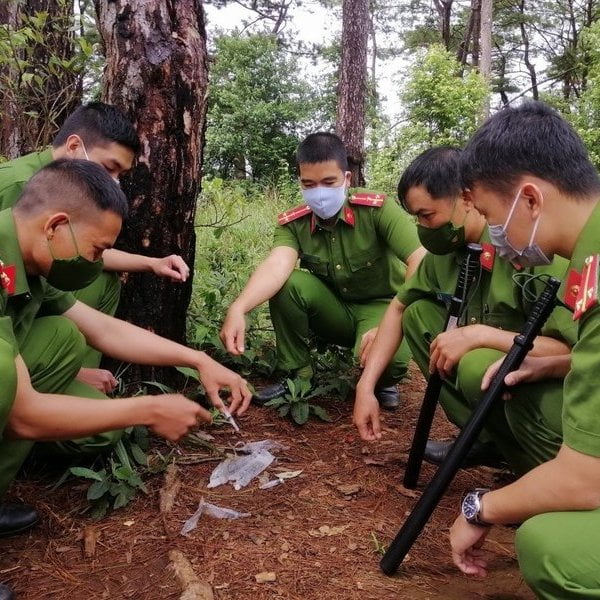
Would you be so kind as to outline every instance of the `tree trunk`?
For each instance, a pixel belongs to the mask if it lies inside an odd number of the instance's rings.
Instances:
[[[492,23],[493,11],[492,0],[481,0],[480,37],[480,62],[479,66],[480,72],[489,86],[491,81],[492,49]],[[488,118],[490,111],[490,94],[488,93],[485,99],[482,114],[483,119]]]
[[[530,59],[530,45],[525,23],[525,0],[520,0],[519,6],[520,18],[520,29],[523,46],[523,57],[524,63],[529,73],[531,84],[532,97],[535,101],[539,100],[539,95],[536,69]]]
[[[119,247],[130,252],[158,256],[179,253],[193,270],[195,247],[194,223],[197,197],[200,186],[208,78],[208,64],[204,15],[201,0],[95,0],[99,29],[106,51],[103,99],[123,110],[133,122],[141,139],[142,149],[133,170],[123,178],[123,187],[131,201],[131,211],[120,238]],[[119,311],[120,317],[178,342],[185,342],[186,311],[191,297],[191,279],[184,284],[175,284],[147,272],[126,275]],[[173,380],[174,370],[135,367],[131,378]]]
[[[15,65],[18,59],[29,63],[22,71],[11,67],[10,72],[2,76],[4,91],[0,109],[3,115],[0,139],[0,154],[13,158],[50,143],[60,126],[81,100],[82,82],[77,69],[61,66],[60,61],[70,61],[74,55],[73,32],[73,0],[28,0],[22,4],[12,0],[7,0],[0,4],[0,21],[14,29],[21,27],[27,17],[32,17],[39,13],[47,13],[48,17],[40,32],[43,38],[43,43],[30,42],[27,52],[16,50]],[[39,82],[34,79],[26,84],[22,83],[24,74],[39,76]],[[55,63],[51,71],[49,67],[51,62]]]
[[[338,97],[336,132],[344,142],[348,153],[349,167],[352,173],[352,186],[364,186],[363,164],[364,160],[364,142],[366,122],[367,80],[367,49],[369,25],[369,0],[343,0],[342,57]]]

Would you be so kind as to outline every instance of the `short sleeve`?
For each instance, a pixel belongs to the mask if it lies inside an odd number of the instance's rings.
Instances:
[[[600,307],[595,307],[590,314],[583,317],[585,321],[580,324],[579,339],[573,348],[571,356],[571,369],[564,380],[563,409],[563,438],[566,445],[575,450],[585,454],[600,457],[600,420],[598,416],[600,412],[600,387],[598,383],[597,375],[600,368],[600,355],[598,351],[600,340]]]
[[[299,241],[293,230],[293,226],[289,225],[281,226],[283,225],[278,225],[275,229],[273,239],[273,247],[285,246],[293,248],[299,252],[300,250],[300,246]]]
[[[71,308],[75,304],[76,300],[75,296],[71,293],[62,291],[55,288],[44,282],[43,284],[44,292],[44,296],[37,316],[42,316],[61,315]]]
[[[12,348],[12,356],[14,360],[18,354],[18,343],[14,334],[13,325],[11,317],[7,316],[0,316],[0,340],[4,343],[2,348]]]
[[[434,264],[435,256],[427,253],[413,274],[399,289],[396,297],[401,304],[407,306],[420,299],[431,297],[436,294],[439,284],[436,280]]]
[[[409,256],[421,246],[414,221],[394,200],[387,198],[380,209],[373,208],[374,217],[377,230],[380,237],[385,240],[387,244],[398,258],[404,262],[406,262]]]
[[[0,169],[0,211],[9,208],[13,208],[17,201],[20,197],[26,182],[20,181],[11,181],[7,179],[6,183],[2,177],[2,172]]]

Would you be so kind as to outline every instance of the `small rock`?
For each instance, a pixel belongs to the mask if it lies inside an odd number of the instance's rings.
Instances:
[[[255,579],[257,583],[275,582],[277,580],[276,573],[274,572],[262,572],[255,575]]]

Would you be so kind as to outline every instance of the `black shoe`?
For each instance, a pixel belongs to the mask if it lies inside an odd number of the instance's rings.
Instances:
[[[388,387],[376,389],[375,394],[381,408],[389,411],[393,411],[397,410],[400,405],[400,399],[396,384]]]
[[[283,379],[254,392],[252,402],[258,405],[262,405],[271,400],[285,395],[289,390],[286,379]]]
[[[0,600],[14,600],[14,595],[11,590],[8,586],[4,584],[0,584]]]
[[[33,507],[22,504],[4,503],[0,503],[0,537],[7,537],[21,533],[33,527],[39,520],[39,513]]]
[[[497,468],[504,468],[507,466],[506,462],[492,442],[475,444],[469,451],[462,464],[462,468],[468,468],[480,466],[487,466]],[[424,456],[424,460],[435,465],[440,465],[446,458],[453,443],[452,441],[446,441],[428,440],[426,446]]]

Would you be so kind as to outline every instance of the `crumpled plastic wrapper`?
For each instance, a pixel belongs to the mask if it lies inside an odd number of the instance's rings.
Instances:
[[[252,516],[251,513],[242,513],[231,509],[220,507],[205,501],[203,497],[201,500],[195,513],[187,520],[185,522],[179,534],[186,536],[197,527],[200,517],[204,514],[217,519],[230,519],[230,520]]]
[[[271,440],[264,440],[245,444],[235,448],[237,451],[248,453],[244,456],[237,456],[233,458],[227,458],[216,467],[212,472],[207,488],[213,488],[231,482],[235,490],[239,490],[248,485],[250,481],[262,473],[276,459],[269,450],[275,450],[286,449],[287,448],[278,442]]]

